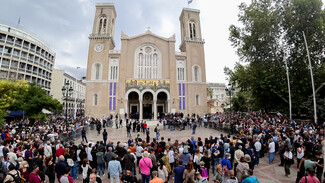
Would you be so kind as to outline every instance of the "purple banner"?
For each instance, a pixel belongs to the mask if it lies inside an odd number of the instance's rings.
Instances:
[[[116,108],[116,99],[115,98],[117,97],[113,97],[113,110],[117,109]]]
[[[114,94],[112,95],[116,96],[116,83],[113,83],[114,89]]]
[[[183,110],[185,110],[185,95],[183,98]]]
[[[185,84],[182,84],[182,89],[183,95],[181,96],[185,96]]]

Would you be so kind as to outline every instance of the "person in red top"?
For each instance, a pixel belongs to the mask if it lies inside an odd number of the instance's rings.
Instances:
[[[144,129],[144,131],[145,133],[147,129],[147,125],[146,120],[143,125]]]
[[[315,178],[315,170],[312,168],[308,168],[307,170],[308,176],[306,176],[302,177],[300,181],[298,182],[301,183],[308,183],[306,182],[311,183],[320,183],[320,182],[316,176]]]
[[[42,182],[41,179],[38,174],[39,170],[39,167],[36,165],[33,166],[33,171],[31,172],[29,176],[29,181],[27,182],[32,183],[40,183]]]
[[[10,135],[8,131],[6,131],[5,134],[5,141],[9,143],[11,140],[11,139]]]
[[[60,157],[60,155],[64,155],[65,149],[64,149],[62,144],[60,144],[60,148],[56,150],[55,156],[58,157]]]

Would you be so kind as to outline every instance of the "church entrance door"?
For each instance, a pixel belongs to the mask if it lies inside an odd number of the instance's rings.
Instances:
[[[153,94],[149,92],[145,92],[143,95],[143,119],[152,119],[153,117]]]

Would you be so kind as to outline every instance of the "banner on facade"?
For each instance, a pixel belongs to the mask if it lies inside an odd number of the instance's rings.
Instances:
[[[141,91],[145,89],[151,89],[155,91],[159,90],[160,89],[165,89],[169,91],[170,85],[170,81],[168,80],[126,80],[126,91],[130,90],[128,89],[133,89],[133,88],[137,89]]]

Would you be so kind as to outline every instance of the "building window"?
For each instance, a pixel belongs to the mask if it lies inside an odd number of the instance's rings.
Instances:
[[[94,94],[94,105],[97,106],[98,104],[98,98],[97,94]]]
[[[195,102],[196,105],[199,105],[199,95],[196,95]]]
[[[201,78],[200,73],[200,67],[196,65],[193,67],[193,81],[197,82],[200,81]]]
[[[99,63],[94,63],[92,69],[92,80],[101,80],[102,74],[102,65]]]
[[[98,33],[99,34],[105,34],[106,32],[107,18],[104,16],[103,16],[99,18]]]
[[[119,60],[117,59],[110,59],[109,64],[109,80],[118,80],[118,73],[119,71],[118,72],[119,66],[118,68],[119,62]]]
[[[157,48],[152,45],[143,45],[136,50],[135,57],[136,57],[135,72],[134,77],[140,79],[156,79],[161,78],[161,58],[160,53]]]
[[[195,26],[196,28],[195,23],[194,21],[190,21],[189,23],[189,27],[190,39],[193,40],[196,38],[196,29]]]
[[[185,61],[181,60],[178,60],[176,65],[177,69],[177,81],[185,81],[186,75],[185,77],[186,72],[185,74],[185,68],[186,66]]]

